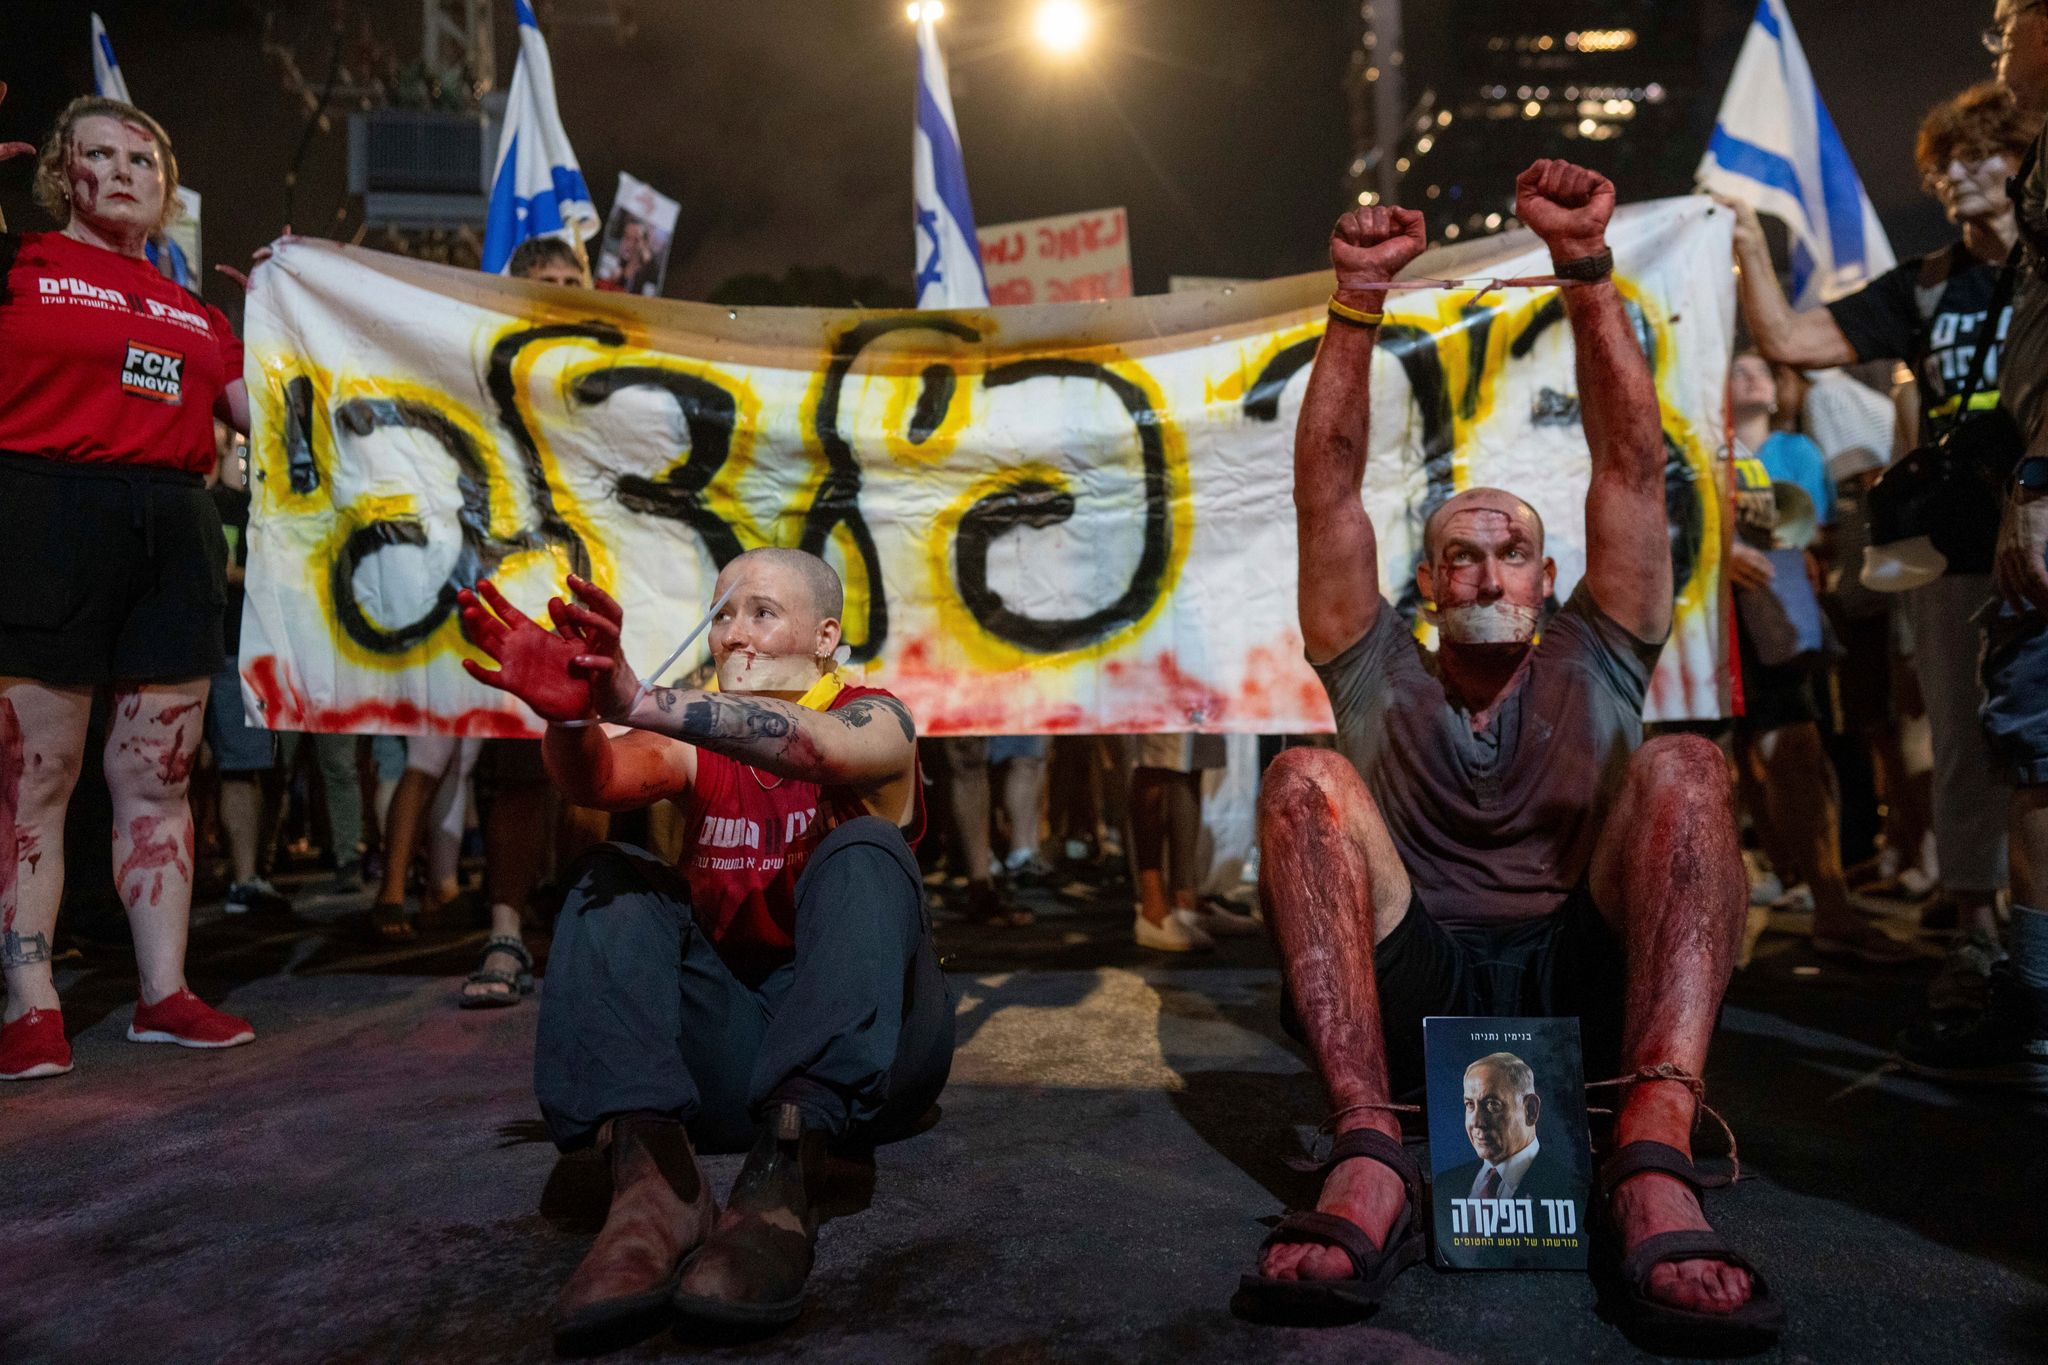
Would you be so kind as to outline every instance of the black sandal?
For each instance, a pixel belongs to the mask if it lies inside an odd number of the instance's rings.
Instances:
[[[481,966],[466,979],[464,990],[459,994],[459,1005],[466,1009],[511,1007],[533,992],[533,960],[529,951],[518,937],[500,935],[488,938],[483,956],[487,960],[494,953],[505,953],[514,957],[521,965],[516,973],[486,970]],[[501,986],[506,989],[471,993],[466,988],[470,984]]]
[[[1629,1179],[1651,1172],[1680,1179],[1700,1199],[1703,1187],[1692,1163],[1681,1150],[1660,1142],[1641,1140],[1617,1148],[1600,1167],[1599,1182],[1607,1244],[1595,1266],[1611,1316],[1623,1330],[1648,1349],[1687,1355],[1727,1355],[1762,1350],[1776,1342],[1786,1324],[1786,1309],[1754,1265],[1714,1230],[1683,1230],[1649,1236],[1628,1253],[1612,1212],[1613,1193]],[[1648,1287],[1651,1273],[1658,1264],[1699,1259],[1717,1260],[1740,1269],[1751,1278],[1750,1298],[1741,1308],[1726,1314],[1685,1309],[1651,1297]]]
[[[1337,1137],[1321,1171],[1326,1174],[1342,1161],[1357,1158],[1373,1159],[1397,1173],[1406,1189],[1407,1203],[1390,1228],[1384,1248],[1376,1247],[1362,1228],[1342,1216],[1320,1211],[1294,1212],[1283,1218],[1261,1245],[1259,1254],[1276,1245],[1313,1244],[1333,1246],[1347,1253],[1356,1275],[1345,1280],[1300,1280],[1271,1278],[1254,1273],[1241,1276],[1239,1292],[1245,1306],[1262,1319],[1305,1325],[1356,1319],[1376,1308],[1401,1272],[1427,1255],[1427,1230],[1418,1217],[1422,1206],[1422,1172],[1399,1141],[1375,1129],[1357,1129]]]
[[[388,943],[408,942],[418,938],[418,932],[408,915],[403,902],[378,902],[371,907],[369,921],[371,936],[376,941]]]

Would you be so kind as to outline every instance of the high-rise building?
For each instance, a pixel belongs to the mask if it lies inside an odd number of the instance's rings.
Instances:
[[[1452,0],[1426,5],[1388,0],[1363,0],[1358,45],[1349,73],[1354,147],[1346,185],[1361,203],[1392,192],[1406,205],[1428,211],[1433,236],[1451,241],[1512,226],[1514,178],[1536,158],[1564,156],[1614,178],[1625,202],[1688,192],[1720,92],[1709,54],[1741,0]],[[1389,51],[1384,9],[1395,5],[1400,48]],[[1392,76],[1402,83],[1401,99],[1391,102],[1381,84]]]

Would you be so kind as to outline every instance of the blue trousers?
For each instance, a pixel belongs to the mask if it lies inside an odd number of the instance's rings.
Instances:
[[[810,1123],[838,1136],[878,1140],[909,1129],[937,1098],[949,1074],[954,1042],[954,1004],[938,965],[920,872],[899,829],[868,816],[828,833],[796,884],[795,958],[753,984],[735,976],[693,920],[687,882],[675,868],[640,849],[602,844],[580,858],[557,926],[541,1001],[535,1068],[536,1095],[552,1139],[564,1152],[591,1144],[605,1119],[636,1110],[671,1114],[684,1120],[701,1152],[746,1151],[758,1115],[782,1102],[799,1104]]]

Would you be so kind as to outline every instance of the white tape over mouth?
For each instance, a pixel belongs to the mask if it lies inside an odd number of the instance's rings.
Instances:
[[[1446,641],[1461,644],[1510,644],[1526,642],[1535,635],[1539,618],[1538,609],[1501,602],[1439,610],[1434,614],[1440,633]]]

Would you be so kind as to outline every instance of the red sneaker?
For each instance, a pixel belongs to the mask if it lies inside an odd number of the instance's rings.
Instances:
[[[255,1034],[248,1022],[213,1009],[188,990],[181,990],[152,1005],[138,1001],[127,1035],[130,1042],[171,1043],[190,1048],[211,1049],[234,1047],[253,1041]]]
[[[0,1028],[0,1081],[15,1081],[62,1075],[73,1070],[72,1050],[65,1036],[61,1014],[58,1009],[31,1009],[18,1019]]]

